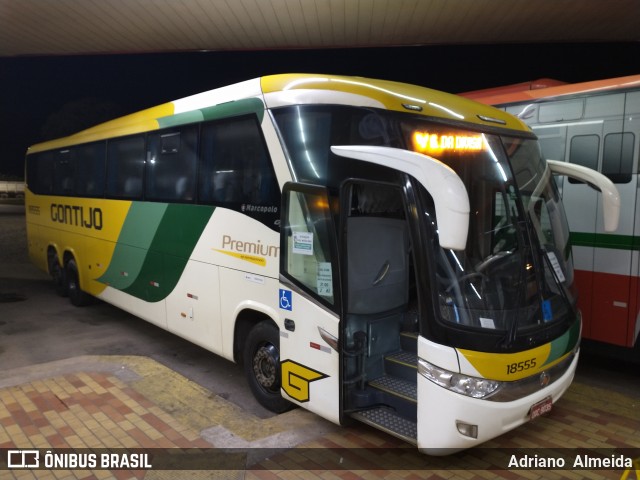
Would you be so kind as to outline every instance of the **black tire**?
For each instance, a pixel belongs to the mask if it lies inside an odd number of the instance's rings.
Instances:
[[[65,270],[61,264],[60,265],[59,259],[56,253],[54,253],[49,255],[49,272],[52,278],[55,290],[58,295],[62,297],[68,297],[68,291]]]
[[[252,328],[246,340],[243,357],[245,374],[253,394],[260,404],[272,412],[281,413],[291,409],[294,405],[281,396],[281,378],[279,346],[279,333],[275,325],[269,321],[262,321]]]
[[[65,275],[68,295],[71,303],[76,306],[84,306],[89,304],[92,297],[82,290],[80,286],[78,271],[75,260],[72,258],[67,261],[65,268]]]

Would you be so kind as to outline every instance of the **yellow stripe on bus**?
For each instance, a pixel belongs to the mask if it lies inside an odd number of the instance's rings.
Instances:
[[[547,369],[551,366],[561,361],[564,356],[549,364],[545,364],[551,351],[551,344],[549,343],[530,350],[514,353],[509,353],[501,354],[457,349],[464,357],[477,371],[484,378],[502,381],[512,381],[524,378]]]
[[[173,103],[166,103],[161,105],[128,115],[124,117],[112,120],[69,136],[31,146],[28,152],[32,153],[74,145],[144,132],[160,129],[157,119],[174,114],[174,107]]]

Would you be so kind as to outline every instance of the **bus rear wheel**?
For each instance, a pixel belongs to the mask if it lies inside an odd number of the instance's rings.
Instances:
[[[275,413],[282,413],[292,408],[294,404],[283,398],[280,392],[281,386],[279,345],[279,333],[276,327],[269,321],[262,321],[252,328],[247,338],[244,353],[244,370],[250,387],[255,397],[262,406]]]
[[[64,297],[68,296],[67,282],[65,276],[65,270],[61,265],[59,261],[58,255],[55,253],[49,253],[49,264],[48,266],[50,275],[51,275],[56,293],[60,296]]]
[[[91,297],[81,289],[79,279],[77,266],[75,260],[72,258],[67,261],[65,268],[65,275],[68,295],[72,304],[76,306],[84,306],[89,304]]]

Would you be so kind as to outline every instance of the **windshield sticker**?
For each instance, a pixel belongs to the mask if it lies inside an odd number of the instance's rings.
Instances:
[[[313,255],[313,232],[293,232],[293,253],[296,254],[309,255]]]
[[[565,282],[566,279],[563,272],[559,262],[554,252],[547,252],[547,255],[552,266],[556,274],[556,275],[561,282]]]
[[[480,317],[480,319],[479,317],[480,323],[483,328],[494,329],[496,328],[494,320],[492,319]]]
[[[317,291],[319,295],[327,297],[333,297],[332,280],[332,268],[330,262],[318,262],[317,281]]]

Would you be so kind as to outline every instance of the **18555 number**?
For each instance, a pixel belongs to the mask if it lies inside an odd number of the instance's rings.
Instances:
[[[535,357],[530,359],[526,360],[509,364],[506,365],[508,375],[513,374],[536,367],[536,361]]]

